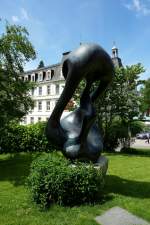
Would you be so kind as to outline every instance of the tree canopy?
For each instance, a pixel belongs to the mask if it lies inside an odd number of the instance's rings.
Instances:
[[[140,105],[138,92],[137,87],[141,82],[139,79],[140,74],[145,71],[143,67],[140,63],[138,64],[124,67],[116,68],[115,71],[115,75],[113,81],[110,86],[103,95],[103,97],[98,98],[95,104],[97,111],[97,120],[98,124],[101,129],[103,136],[105,148],[109,148],[109,149],[114,147],[112,142],[116,132],[117,138],[128,137],[128,131],[129,125],[133,122],[133,118],[139,114],[139,107]],[[81,92],[85,86],[85,82],[82,81],[78,90],[75,96],[75,100],[79,101],[80,95],[81,97]],[[93,90],[98,86],[97,81],[93,86]],[[112,146],[108,146],[111,142]]]
[[[149,109],[150,111],[150,79],[149,79],[144,82],[144,86],[142,87],[140,91],[141,97],[140,99],[141,103],[140,109],[142,113],[144,113],[148,111]]]
[[[15,119],[19,119],[26,114],[31,107],[33,107],[33,102],[29,95],[29,91],[32,85],[32,84],[27,81],[23,81],[20,76],[23,72],[23,68],[26,62],[32,59],[35,59],[36,55],[34,48],[28,39],[29,35],[25,27],[14,25],[10,25],[7,23],[5,27],[5,31],[1,34],[0,39],[0,109],[1,107],[0,114],[0,130],[4,126],[11,120]]]
[[[44,67],[44,63],[42,59],[39,63],[38,68],[40,68]]]

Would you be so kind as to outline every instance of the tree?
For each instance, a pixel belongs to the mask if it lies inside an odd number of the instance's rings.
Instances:
[[[141,102],[140,109],[142,113],[143,114],[149,110],[150,110],[150,79],[149,79],[144,82],[144,86],[141,88],[140,92],[141,96],[140,101]]]
[[[98,99],[95,105],[97,109],[97,122],[100,128],[103,135],[104,143],[104,148],[106,149],[113,150],[117,145],[119,139],[123,141],[125,145],[130,139],[130,125],[133,121],[133,118],[138,115],[139,111],[139,98],[137,90],[137,86],[142,83],[139,80],[139,75],[145,70],[140,63],[135,65],[117,68],[115,70],[115,75],[112,83],[103,95],[103,96]],[[82,81],[78,90],[75,96],[75,100],[79,102],[79,98],[81,94],[81,90],[85,87],[85,82]],[[93,90],[97,86],[97,82],[93,86]]]
[[[23,73],[23,67],[25,63],[31,59],[35,59],[36,54],[34,49],[32,45],[28,39],[28,34],[27,30],[23,27],[15,25],[10,25],[7,23],[5,27],[5,31],[0,37],[0,109],[1,107],[0,114],[0,130],[10,121],[15,119],[19,119],[26,114],[31,107],[33,107],[33,102],[29,95],[29,91],[33,85],[27,81],[23,81],[20,77],[21,73]]]
[[[139,112],[139,98],[137,88],[137,86],[142,83],[139,79],[139,75],[145,70],[140,63],[135,65],[129,66],[124,67],[116,68],[115,76],[111,85],[109,89],[104,93],[104,98],[100,98],[96,106],[100,108],[100,112],[98,116],[99,124],[102,124],[103,135],[104,137],[104,144],[106,149],[113,149],[115,146],[115,141],[117,146],[119,139],[124,147],[130,147],[130,140],[131,134],[130,127],[134,119],[134,117],[138,116]],[[115,132],[116,126],[116,122],[117,124],[118,134],[114,138],[114,143],[112,143],[113,139],[111,133]],[[115,128],[114,126],[115,123]]]
[[[44,63],[42,59],[39,63],[38,68],[40,68],[44,67]]]

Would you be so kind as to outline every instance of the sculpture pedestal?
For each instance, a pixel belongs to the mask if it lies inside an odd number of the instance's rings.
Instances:
[[[102,171],[102,174],[104,178],[107,172],[108,166],[108,160],[106,156],[102,156],[102,155],[98,158],[97,162],[93,164],[95,169],[99,169],[99,167]],[[77,166],[73,164],[70,166],[75,167]],[[84,166],[88,167],[88,165],[86,165]]]
[[[102,156],[102,154],[98,159],[96,163],[94,164],[94,168],[98,168],[97,169],[101,168],[103,176],[105,176],[107,172],[108,166],[108,160],[106,156]]]

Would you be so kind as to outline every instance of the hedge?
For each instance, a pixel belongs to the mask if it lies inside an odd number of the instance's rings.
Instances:
[[[0,134],[0,153],[14,153],[25,152],[46,151],[46,152],[51,150],[55,148],[49,144],[45,135],[45,127],[46,123],[42,122],[35,124],[26,126],[13,123],[9,124]]]
[[[70,161],[65,158],[61,155],[55,153],[46,154],[41,156],[34,161],[31,166],[31,169],[27,184],[32,196],[33,201],[37,203],[40,207],[44,209],[50,206],[51,204],[56,203],[60,205],[67,205],[71,206],[86,203],[94,203],[100,200],[102,195],[102,191],[104,184],[104,178],[102,172],[100,168],[98,169],[94,168],[93,163],[87,166],[83,163],[77,163],[76,166],[73,166]]]

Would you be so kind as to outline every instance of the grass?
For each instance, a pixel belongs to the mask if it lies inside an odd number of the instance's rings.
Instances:
[[[77,207],[62,207],[54,205],[47,211],[43,212],[39,211],[37,207],[30,201],[29,194],[24,186],[25,180],[29,173],[29,168],[32,161],[38,155],[29,153],[28,154],[0,155],[0,225],[66,225],[94,225],[98,224],[94,220],[95,216],[99,215],[108,209],[114,206],[120,206],[137,215],[149,221],[150,221],[150,159],[149,155],[145,155],[138,153],[138,155],[120,154],[107,154],[109,161],[109,168],[106,180],[105,192],[106,196],[101,203],[93,206],[88,205]]]

